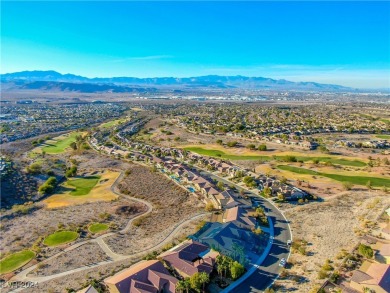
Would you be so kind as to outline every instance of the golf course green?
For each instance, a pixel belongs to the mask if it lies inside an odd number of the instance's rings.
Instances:
[[[99,233],[107,230],[110,227],[106,224],[102,223],[94,223],[92,224],[88,227],[88,229],[92,234]]]
[[[47,141],[46,146],[42,147],[42,151],[43,151],[49,154],[58,154],[63,152],[69,147],[71,143],[76,141],[76,136],[81,134],[76,132],[72,132],[66,136],[56,139],[52,142],[53,141]]]
[[[70,194],[76,196],[87,195],[92,189],[99,181],[101,177],[102,176],[88,176],[88,177],[73,179],[67,181],[66,184],[75,188],[75,189],[70,192]]]
[[[14,271],[19,268],[23,266],[29,262],[35,257],[35,253],[33,251],[27,250],[22,250],[24,251],[17,252],[10,255],[1,260],[0,261],[0,275]]]
[[[203,155],[214,157],[218,157],[231,160],[256,160],[269,161],[274,159],[278,161],[286,161],[289,156],[276,156],[254,155],[231,155],[219,150],[206,149],[199,147],[186,147],[185,149],[189,151],[197,153]],[[343,165],[350,166],[358,167],[362,167],[366,166],[366,163],[358,160],[350,160],[341,158],[324,156],[316,156],[318,157],[310,156],[294,156],[299,161],[307,162],[310,161],[317,160],[324,163],[329,162],[333,164]]]
[[[361,176],[351,176],[347,175],[333,174],[325,173],[298,167],[286,165],[278,165],[277,168],[283,170],[288,171],[299,174],[315,175],[320,176],[326,177],[337,181],[344,182],[349,182],[353,184],[360,185],[366,185],[369,180],[372,186],[377,187],[384,187],[382,186],[390,187],[390,179],[377,177]]]
[[[79,234],[77,232],[71,231],[58,231],[48,236],[44,239],[43,243],[48,246],[55,246],[71,242],[78,238]]]

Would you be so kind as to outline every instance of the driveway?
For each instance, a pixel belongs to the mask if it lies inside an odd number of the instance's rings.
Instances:
[[[250,292],[262,292],[274,282],[279,275],[281,268],[279,265],[279,261],[283,258],[288,259],[290,250],[286,243],[288,240],[292,239],[290,228],[288,222],[280,210],[269,201],[257,195],[257,194],[226,179],[221,177],[214,173],[207,172],[195,167],[201,174],[225,183],[229,185],[234,185],[238,191],[242,189],[248,194],[249,193],[259,201],[262,207],[263,207],[274,224],[274,240],[270,252],[258,269],[238,286],[234,288],[231,292],[241,292],[245,293]]]

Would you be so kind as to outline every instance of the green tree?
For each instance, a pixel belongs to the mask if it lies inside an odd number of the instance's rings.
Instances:
[[[176,289],[180,291],[181,292],[185,291],[184,290],[188,293],[188,292],[191,287],[190,283],[188,278],[187,278],[183,280],[179,280],[179,281],[176,286]]]
[[[201,282],[202,286],[203,293],[205,290],[205,286],[210,280],[209,275],[205,272],[201,272],[199,275],[199,281]]]
[[[49,194],[53,192],[57,183],[57,181],[55,177],[49,177],[45,183],[39,187],[38,191],[42,194]]]
[[[255,144],[248,144],[246,147],[251,150],[254,150],[256,148]]]
[[[196,291],[196,292],[200,292],[202,287],[202,280],[200,276],[200,273],[195,273],[195,274],[191,276],[189,281],[192,289]]]
[[[76,176],[77,172],[77,167],[73,165],[73,166],[68,169],[65,174],[65,175],[67,178]]]
[[[244,266],[239,263],[236,261],[235,261],[231,263],[230,269],[231,275],[233,279],[234,280],[238,279],[244,272],[245,270]]]
[[[266,198],[270,197],[272,192],[270,188],[269,187],[265,187],[263,191],[265,197],[268,197]]]
[[[217,186],[218,189],[222,191],[226,190],[225,189],[224,184],[223,182],[219,181],[216,186]]]
[[[267,147],[266,144],[260,144],[258,148],[259,151],[267,151]]]
[[[216,143],[220,145],[224,144],[222,143],[224,142],[220,139],[216,140]]]

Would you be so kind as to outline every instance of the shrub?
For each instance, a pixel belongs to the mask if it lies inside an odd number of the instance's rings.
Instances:
[[[49,194],[53,192],[57,183],[57,181],[55,177],[49,177],[45,183],[39,187],[38,191],[42,194]]]
[[[344,182],[343,185],[344,189],[347,190],[351,190],[353,188],[353,184],[350,182]]]
[[[214,205],[210,202],[208,203],[207,203],[205,207],[205,211],[210,212],[214,210]]]
[[[227,144],[228,147],[233,147],[237,146],[238,142],[236,141],[229,141]]]
[[[35,163],[31,164],[27,169],[27,172],[33,174],[40,174],[42,170],[42,168],[41,164],[37,163]]]
[[[328,274],[328,272],[322,269],[318,272],[318,279],[323,279],[327,278]]]
[[[294,156],[288,155],[290,156],[286,156],[285,159],[286,162],[297,162],[297,158]]]
[[[67,178],[72,177],[74,177],[77,173],[77,167],[75,166],[73,166],[67,170],[65,174],[65,175]]]
[[[358,248],[358,250],[359,254],[363,256],[364,257],[368,258],[372,258],[373,256],[373,251],[371,247],[367,245],[361,244],[360,244]]]
[[[259,144],[258,150],[261,151],[267,151],[267,146],[265,144],[261,144],[260,146]]]

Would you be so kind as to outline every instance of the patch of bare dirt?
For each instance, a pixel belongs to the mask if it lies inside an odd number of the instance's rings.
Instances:
[[[64,253],[44,263],[38,264],[38,268],[32,271],[28,276],[47,276],[60,273],[81,267],[94,264],[108,259],[107,255],[104,252],[99,246],[98,244],[89,242],[77,248]]]
[[[80,228],[87,231],[87,226],[92,222],[104,222],[111,223],[118,227],[119,229],[125,227],[129,220],[137,214],[146,211],[146,207],[142,204],[129,201],[121,198],[112,202],[98,202],[60,208],[50,209],[45,208],[43,204],[39,203],[32,205],[26,214],[11,212],[2,215],[1,220],[0,247],[2,253],[13,252],[31,247],[40,237],[44,237],[56,231],[59,227],[67,229],[75,229]],[[118,214],[113,213],[113,207],[119,206],[129,206],[133,213]]]
[[[337,256],[341,250],[351,251],[360,241],[360,237],[370,232],[375,226],[375,221],[385,208],[390,205],[390,198],[384,194],[372,192],[353,191],[355,192],[345,192],[337,196],[329,198],[324,202],[317,202],[288,209],[285,212],[286,218],[291,222],[291,226],[294,242],[297,242],[299,239],[307,241],[306,250],[306,256],[294,251],[291,257],[292,268],[286,271],[287,277],[277,282],[281,286],[288,290],[299,292],[309,292],[310,288],[316,285],[324,283],[324,279],[318,279],[318,273],[328,258],[332,261],[332,266],[336,268],[341,261]]]
[[[108,237],[105,241],[115,252],[119,253],[130,254],[151,247],[160,242],[168,236],[171,231],[175,229],[178,223],[190,218],[203,209],[203,203],[160,173],[152,172],[149,168],[137,165],[132,165],[130,174],[123,179],[118,185],[118,188],[122,193],[146,200],[153,204],[153,210],[151,214],[134,221],[132,228],[125,234]]]

